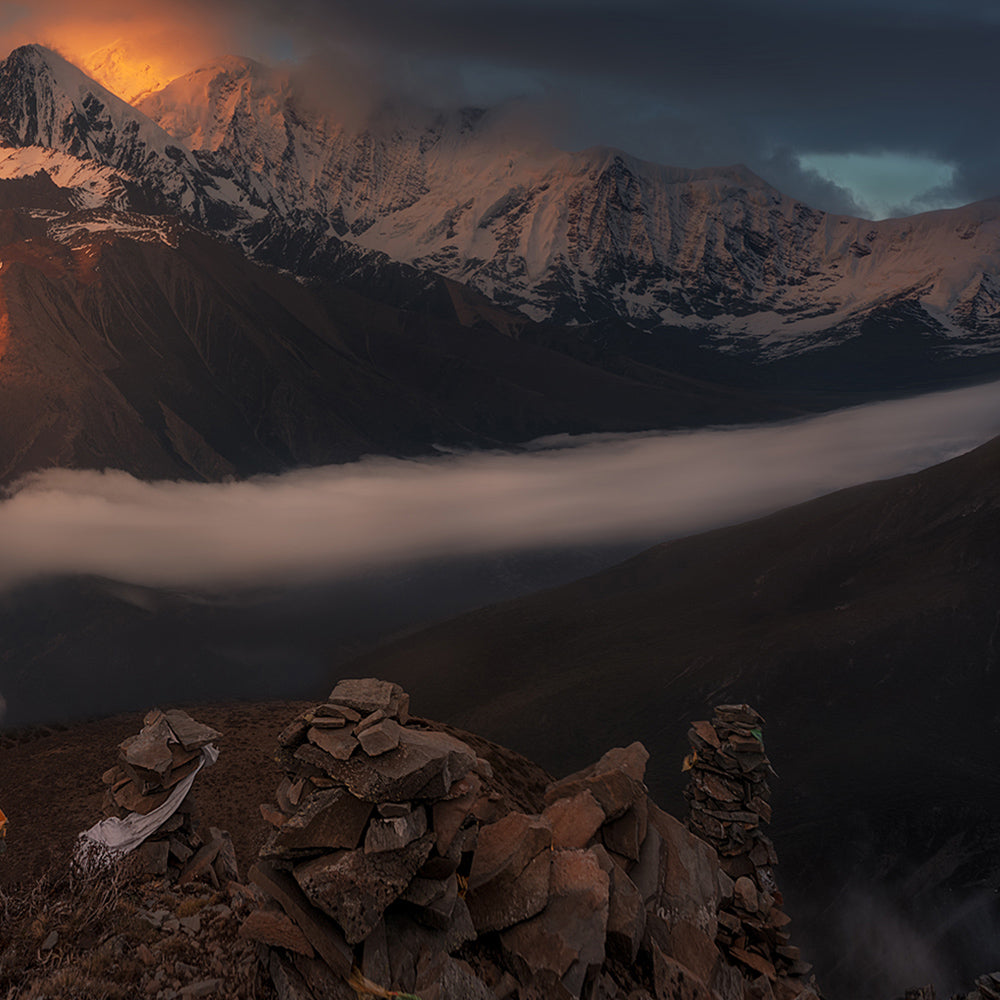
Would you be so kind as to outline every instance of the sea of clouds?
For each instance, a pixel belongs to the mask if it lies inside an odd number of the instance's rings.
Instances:
[[[372,457],[353,463],[227,483],[143,482],[124,472],[51,470],[24,478],[0,504],[0,586],[57,574],[86,573],[142,585],[223,588],[338,578],[367,569],[444,558],[632,540],[655,541],[742,521],[853,484],[911,472],[957,455],[1000,433],[1000,383],[851,408],[789,423],[668,433],[545,439],[517,452],[480,452],[416,459]]]

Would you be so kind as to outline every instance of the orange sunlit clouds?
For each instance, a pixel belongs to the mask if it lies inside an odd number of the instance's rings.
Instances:
[[[190,0],[129,4],[100,0],[82,5],[62,0],[34,0],[30,6],[0,17],[1,58],[15,46],[35,42],[53,48],[123,99],[131,101],[211,59],[239,49],[241,40],[231,18]]]

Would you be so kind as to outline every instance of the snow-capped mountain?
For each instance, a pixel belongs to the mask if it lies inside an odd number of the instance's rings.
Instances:
[[[1000,347],[996,272],[1000,202],[878,223],[817,212],[781,194],[745,168],[686,170],[657,166],[604,147],[569,154],[525,140],[501,115],[470,111],[405,125],[387,116],[355,135],[323,115],[303,110],[287,76],[234,57],[181,78],[138,104],[142,112],[219,167],[230,163],[243,185],[285,217],[312,212],[346,241],[468,284],[533,318],[578,323],[619,315],[647,329],[663,326],[705,328],[724,340],[754,341],[777,353],[814,344],[819,333],[854,324],[892,303],[919,304],[929,323],[961,342],[962,350]]]
[[[619,323],[647,332],[691,336],[706,346],[769,360],[842,343],[876,322],[906,328],[944,354],[994,353],[1000,349],[1000,201],[877,223],[822,213],[784,196],[743,167],[688,170],[657,166],[604,147],[570,154],[524,138],[503,113],[474,111],[412,117],[383,112],[361,130],[352,130],[309,104],[288,75],[233,56],[179,78],[131,108],[47,49],[31,46],[16,50],[0,68],[0,139],[9,147],[40,146],[89,165],[74,172],[66,159],[44,163],[41,152],[4,153],[0,176],[21,176],[40,168],[91,205],[100,190],[137,191],[235,241],[252,256],[306,278],[338,277],[362,264],[370,275],[387,258],[464,283],[529,318],[565,324]]]
[[[42,158],[39,149],[53,152],[48,164],[37,164],[58,184],[80,193],[80,204],[94,203],[95,191],[106,190],[110,202],[120,202],[127,191],[140,205],[178,211],[208,224],[248,215],[245,195],[233,185],[202,170],[191,151],[154,123],[57,54],[35,44],[16,49],[0,66],[0,142],[6,148],[0,174],[4,178],[23,176]],[[7,152],[11,149],[32,150],[17,155]],[[74,173],[68,157],[80,165]]]

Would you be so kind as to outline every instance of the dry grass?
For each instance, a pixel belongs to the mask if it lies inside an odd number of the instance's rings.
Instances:
[[[40,879],[0,890],[0,1000],[129,1000],[181,989],[185,984],[210,979],[219,980],[215,1000],[273,1000],[274,994],[259,963],[252,942],[239,938],[236,932],[250,905],[238,892],[235,899],[206,887],[191,884],[181,892],[168,882],[138,875],[133,857],[113,861],[104,855],[83,866],[68,860]],[[194,935],[155,926],[149,920],[155,910],[165,911],[175,918],[202,915],[201,933]]]
[[[144,926],[136,917],[135,891],[138,879],[135,867],[129,859],[116,861],[94,855],[83,865],[68,860],[35,882],[0,891],[0,995],[7,1000],[40,1000],[44,997],[72,997],[78,1000],[126,1000],[135,996],[141,977],[141,965],[130,955],[141,938]]]

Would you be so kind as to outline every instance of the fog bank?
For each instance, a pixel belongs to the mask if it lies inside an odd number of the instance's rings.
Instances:
[[[87,573],[143,585],[214,588],[334,578],[367,569],[439,558],[642,539],[665,539],[742,521],[849,485],[911,472],[959,454],[1000,433],[1000,383],[853,408],[787,424],[636,435],[545,439],[518,453],[482,452],[412,460],[372,457],[348,465],[319,468],[231,483],[142,482],[123,472],[50,470],[23,479],[0,505],[0,585],[54,574]]]

